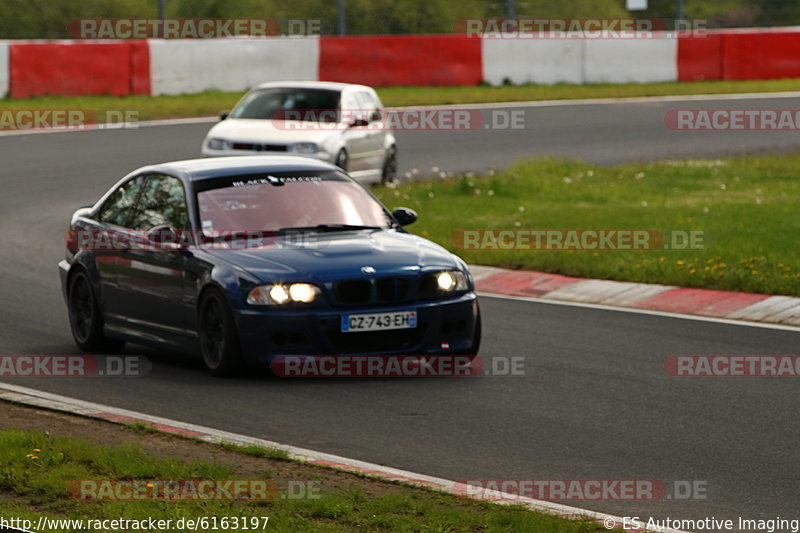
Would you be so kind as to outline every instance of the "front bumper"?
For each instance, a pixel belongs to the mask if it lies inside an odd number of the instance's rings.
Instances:
[[[455,353],[471,349],[473,344],[478,313],[477,297],[473,292],[445,300],[429,301],[382,307],[305,310],[275,310],[247,309],[234,311],[243,356],[248,363],[256,365],[268,364],[276,355],[308,355],[408,354],[424,355]],[[398,330],[344,333],[340,331],[341,318],[343,314],[380,313],[407,310],[417,310],[417,327]]]

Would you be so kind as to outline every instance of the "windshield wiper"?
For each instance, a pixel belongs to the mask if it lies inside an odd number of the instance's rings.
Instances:
[[[379,226],[363,225],[341,224],[320,224],[312,226],[302,226],[281,228],[277,233],[284,233],[296,231],[299,232],[307,231],[314,232],[326,232],[364,230],[376,230],[385,229]]]

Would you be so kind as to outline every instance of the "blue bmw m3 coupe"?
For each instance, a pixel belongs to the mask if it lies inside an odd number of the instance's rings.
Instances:
[[[332,164],[299,157],[257,156],[190,160],[143,167],[124,177],[93,205],[74,212],[66,239],[66,258],[58,264],[73,337],[80,348],[91,352],[119,349],[126,341],[198,355],[214,375],[228,375],[248,365],[265,367],[278,355],[328,356],[366,354],[477,355],[481,336],[480,313],[472,277],[464,261],[436,244],[402,229],[416,220],[417,214],[404,207],[389,211],[367,189]]]

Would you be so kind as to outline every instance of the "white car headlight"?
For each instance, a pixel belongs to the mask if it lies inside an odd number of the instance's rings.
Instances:
[[[207,145],[209,149],[218,150],[224,150],[229,149],[230,143],[224,139],[216,138],[209,138]]]
[[[315,285],[307,283],[293,283],[291,284],[277,284],[263,285],[255,287],[248,293],[247,299],[247,303],[251,305],[282,305],[290,302],[299,303],[310,303],[316,300],[321,294],[321,290]]]
[[[304,142],[302,143],[296,143],[289,146],[289,151],[294,153],[309,154],[314,154],[319,151],[318,147],[316,143],[310,143]]]
[[[310,303],[316,299],[316,287],[310,284],[304,283],[296,283],[289,286],[289,296],[292,301],[306,303]]]
[[[455,270],[450,271],[443,271],[435,274],[435,277],[438,290],[449,293],[450,292],[462,291],[468,288],[467,280],[463,272]]]
[[[442,272],[436,275],[437,285],[440,290],[447,291],[452,291],[455,287],[457,283],[455,276],[450,272]]]

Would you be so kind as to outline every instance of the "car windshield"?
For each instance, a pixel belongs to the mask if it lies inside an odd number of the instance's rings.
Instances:
[[[337,171],[302,171],[298,172],[279,172],[268,174],[250,174],[203,181],[199,183],[197,195],[200,222],[203,233],[209,237],[231,232],[280,232],[293,230],[312,231],[336,231],[354,229],[387,228],[391,226],[391,219],[381,204],[360,185]]]
[[[254,91],[245,96],[229,116],[233,118],[256,119],[293,120],[323,122],[339,122],[340,92],[335,90],[299,88],[273,88]]]

